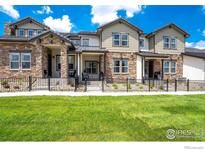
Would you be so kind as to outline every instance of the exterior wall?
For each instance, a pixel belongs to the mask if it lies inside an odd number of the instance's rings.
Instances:
[[[156,37],[152,37],[150,38],[149,39],[149,48],[150,52],[154,52],[154,38]]]
[[[137,65],[137,55],[133,53],[127,52],[117,52],[119,53],[115,52],[108,52],[110,53],[106,53],[106,75],[108,79],[114,82],[125,82],[128,77],[135,78],[136,78],[137,74],[137,69],[136,71]],[[128,59],[128,63],[129,71],[127,74],[117,74],[113,73],[113,59],[119,59],[121,58],[126,58]]]
[[[41,56],[38,49],[34,46],[23,43],[20,44],[18,43],[11,44],[11,43],[0,44],[0,77],[6,77],[4,78],[13,77],[17,77],[19,78],[31,76],[40,77],[42,77],[42,70],[41,65],[38,64],[42,62]],[[9,54],[11,50],[14,52],[17,50],[19,51],[17,52],[25,50],[25,46],[26,48],[26,50],[30,50],[31,52],[31,69],[29,70],[10,70],[10,63]]]
[[[183,67],[183,77],[186,77],[187,79],[194,80],[205,80],[205,59],[198,58],[189,56],[185,56],[184,54],[183,59],[184,60]]]
[[[139,36],[138,32],[134,30],[126,25],[122,23],[117,23],[115,24],[110,26],[104,29],[103,30],[101,35],[102,43],[101,41],[102,45],[103,48],[107,48],[110,52],[139,52]],[[114,33],[115,32],[119,32],[128,33],[129,37],[128,39],[129,43],[128,42],[128,47],[116,47],[112,46],[112,33]]]
[[[176,62],[176,73],[174,74],[164,74],[164,75],[163,79],[167,80],[166,79],[172,80],[177,79],[183,77],[183,58],[181,54],[177,55],[177,54],[173,55],[170,55],[170,59],[177,61]]]
[[[140,47],[140,51],[149,51],[149,40],[146,38],[141,36],[141,37],[139,38],[144,40],[144,47]]]
[[[4,26],[4,35],[8,36],[11,35],[11,30],[9,26],[9,23],[5,23]]]
[[[100,46],[100,41],[98,36],[88,35],[81,35],[81,45],[83,45],[83,39],[89,39],[89,46]]]
[[[158,53],[172,54],[183,53],[184,51],[185,45],[184,40],[185,42],[184,35],[179,32],[173,28],[166,28],[156,33],[155,38],[155,52]],[[164,49],[163,46],[163,36],[168,36],[175,37],[177,38],[177,42],[176,43],[177,49]]]

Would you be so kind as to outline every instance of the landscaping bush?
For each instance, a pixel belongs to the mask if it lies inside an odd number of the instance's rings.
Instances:
[[[113,84],[112,86],[114,89],[118,89],[118,85],[117,84]]]

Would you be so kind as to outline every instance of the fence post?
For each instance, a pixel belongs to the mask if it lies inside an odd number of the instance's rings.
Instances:
[[[167,83],[166,88],[168,89],[166,89],[168,93],[169,89],[169,80],[167,79],[166,85]]]
[[[32,89],[32,78],[33,77],[29,76],[29,91],[33,90]]]
[[[148,85],[149,87],[148,88],[150,92],[150,77],[148,80]]]
[[[85,86],[84,91],[85,93],[87,90],[87,79],[85,77],[84,82],[85,85],[83,86]]]
[[[177,90],[177,79],[175,79],[175,93]]]
[[[50,77],[48,77],[48,89],[50,92]]]
[[[189,91],[189,78],[187,81],[187,91]]]
[[[104,75],[102,78],[102,92],[104,92]]]
[[[129,90],[129,84],[128,86],[129,82],[129,78],[127,76],[127,83],[126,81],[127,85],[127,93]]]

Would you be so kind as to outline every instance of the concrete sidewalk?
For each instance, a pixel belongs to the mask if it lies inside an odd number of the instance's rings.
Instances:
[[[29,92],[16,92],[0,93],[0,97],[5,97],[22,96],[125,96],[142,95],[192,95],[201,94],[205,94],[205,91],[189,92],[101,92],[97,91],[87,92],[75,92],[55,91],[33,91]]]

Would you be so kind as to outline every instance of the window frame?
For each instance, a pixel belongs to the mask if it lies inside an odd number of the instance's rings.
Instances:
[[[30,52],[23,52],[20,54],[21,56],[20,62],[21,60],[20,64],[21,62],[21,70],[31,70],[31,54]],[[25,55],[29,55],[30,56],[29,61],[28,61],[23,60],[23,56]],[[29,67],[30,66],[29,68],[23,68],[23,64],[24,62],[28,63],[28,62],[30,63]]]
[[[10,52],[9,55],[9,64],[10,70],[20,70],[21,66],[20,68],[20,57],[21,59],[20,54],[19,52]],[[19,56],[18,61],[12,61],[12,55],[18,55]],[[11,65],[12,62],[18,62],[18,68],[12,68]]]
[[[113,32],[112,35],[112,46],[115,47],[129,47],[129,33],[122,33],[124,32],[121,33],[117,32]],[[128,36],[127,37],[126,41],[125,39],[122,39],[122,36],[124,35]],[[119,41],[119,45],[115,45],[114,41],[115,43],[115,41]],[[115,37],[113,36],[118,35],[119,37],[119,39],[115,39]],[[124,46],[122,42],[124,41],[128,43],[125,45]]]
[[[25,29],[21,28],[19,28],[18,31],[18,36],[21,38],[26,36],[26,32]],[[21,35],[21,32],[23,32],[23,35]]]
[[[139,39],[139,46],[140,48],[144,48],[145,46],[144,47],[145,43],[144,45],[145,41],[144,39]],[[141,45],[143,44],[143,46]],[[142,44],[141,43],[142,41]]]
[[[93,75],[99,74],[98,73],[98,62],[94,60],[86,60],[85,63],[85,68],[84,68],[86,73]],[[92,66],[93,66],[93,63],[97,64],[96,65],[96,73],[93,73],[93,67],[89,67],[87,67],[86,63],[92,63]],[[89,68],[91,69],[91,73],[88,73],[87,70]],[[89,64],[89,66],[90,66],[90,65]]]
[[[34,31],[35,33],[34,29],[28,29],[28,37],[33,37],[34,35]],[[32,32],[32,36],[30,36],[30,32]]]
[[[163,36],[163,47],[164,49],[177,50],[177,37]],[[165,42],[165,38],[168,38],[168,42]],[[174,43],[173,42],[172,44],[172,40],[175,40]],[[165,44],[169,46],[167,48],[165,45]],[[173,44],[176,46],[174,47],[172,47]]]
[[[113,58],[113,66],[112,70],[113,74],[129,74],[129,59],[125,58],[117,59],[119,58]],[[124,66],[122,65],[124,60],[125,61],[127,62],[127,66]],[[115,66],[115,61],[119,61],[119,66]],[[119,68],[119,72],[115,72],[115,68],[118,67]],[[123,68],[127,68],[127,72],[123,72]]]
[[[84,47],[88,46],[87,47],[89,46],[89,38],[83,38],[82,41],[82,46],[86,46]],[[84,43],[85,40],[88,41],[88,44],[86,45]]]
[[[165,60],[163,63],[163,73],[166,74],[176,74],[177,66],[177,62],[173,60]],[[170,71],[166,72],[165,69],[165,63],[168,63],[168,70]],[[172,71],[173,67],[172,66],[173,63],[175,67],[174,66],[175,71],[173,73]],[[166,68],[167,68],[167,67],[166,66]]]

